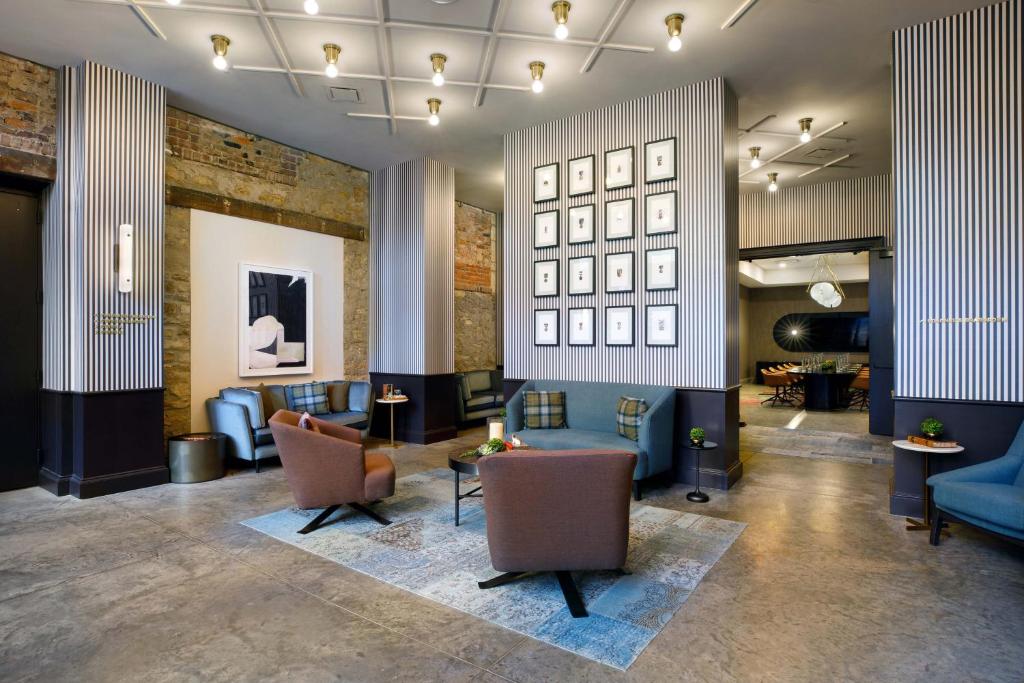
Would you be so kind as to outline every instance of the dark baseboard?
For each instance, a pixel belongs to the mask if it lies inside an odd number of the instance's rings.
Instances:
[[[743,461],[737,460],[729,464],[727,470],[709,468],[702,466],[700,470],[700,488],[727,490],[739,481],[743,473]],[[692,464],[687,467],[679,466],[674,471],[674,478],[676,482],[692,486],[696,483],[695,468]],[[681,460],[676,462],[681,466]]]
[[[921,494],[916,496],[905,493],[897,492],[893,492],[890,496],[890,514],[908,517],[919,517],[923,516],[924,500]]]
[[[39,471],[38,486],[57,496],[69,495],[71,475],[62,476],[43,466]]]
[[[396,430],[395,436],[396,442],[405,442],[421,444],[425,445],[456,438],[458,435],[458,430],[453,426],[451,427],[443,427],[425,431],[405,430]]]
[[[75,476],[71,476],[69,493],[73,496],[83,499],[96,497],[168,483],[169,479],[169,470],[166,465],[113,474],[82,478]]]

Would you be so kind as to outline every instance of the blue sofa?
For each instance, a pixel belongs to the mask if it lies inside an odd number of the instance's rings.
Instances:
[[[269,418],[279,409],[295,410],[289,403],[285,385],[266,385],[273,405],[266,406],[260,393],[252,387],[233,387],[222,389],[217,398],[206,399],[206,408],[212,431],[227,434],[228,456],[253,462],[258,473],[261,460],[278,456],[278,451],[268,424]],[[316,416],[334,423],[359,429],[364,440],[368,433],[375,403],[373,389],[368,381],[326,381],[329,393],[332,387],[348,383],[348,411],[320,414]]]
[[[673,449],[675,406],[675,388],[630,384],[544,380],[532,380],[526,382],[509,401],[506,407],[507,415],[506,432],[517,436],[530,446],[547,450],[556,449],[613,449],[634,453],[638,456],[633,478],[633,491],[635,499],[640,500],[640,481],[652,476],[670,471],[673,463]],[[523,415],[523,391],[564,391],[566,395],[566,429],[525,429]],[[617,401],[622,396],[644,398],[648,405],[639,433],[639,441],[633,441],[617,434],[616,417]]]
[[[1005,456],[993,460],[934,475],[928,478],[927,484],[932,487],[932,498],[937,512],[932,518],[931,545],[938,545],[943,521],[943,513],[980,528],[1011,539],[1024,541],[1024,423],[1022,423]]]

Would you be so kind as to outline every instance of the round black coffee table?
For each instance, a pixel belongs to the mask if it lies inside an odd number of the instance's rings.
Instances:
[[[709,496],[700,490],[700,460],[701,452],[717,448],[718,444],[710,441],[705,441],[699,446],[689,442],[685,447],[696,452],[695,484],[695,489],[686,495],[687,500],[698,503],[705,503],[709,501]]]
[[[482,497],[480,485],[466,493],[460,493],[460,474],[466,474],[472,476],[479,476],[477,464],[480,456],[472,455],[470,456],[448,455],[449,468],[453,470],[455,474],[455,525],[459,527],[460,513],[460,501],[465,498],[474,497]]]

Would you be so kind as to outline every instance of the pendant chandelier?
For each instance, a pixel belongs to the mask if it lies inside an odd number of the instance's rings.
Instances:
[[[816,265],[809,282],[807,289],[810,296],[815,302],[829,309],[837,308],[845,298],[845,294],[831,266],[831,259],[827,255],[818,257]]]

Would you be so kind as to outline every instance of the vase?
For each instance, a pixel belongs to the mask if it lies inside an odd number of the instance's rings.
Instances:
[[[492,417],[487,420],[488,430],[488,440],[493,439],[500,439],[504,440],[504,432],[505,430],[504,419],[499,417]]]

